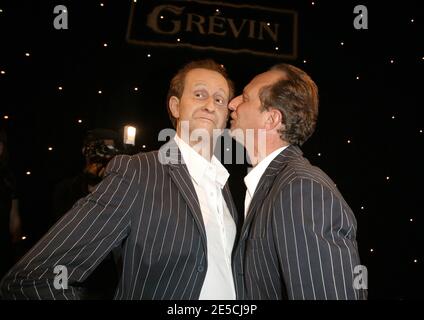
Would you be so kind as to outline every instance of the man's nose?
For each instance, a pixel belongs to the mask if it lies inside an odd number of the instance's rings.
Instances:
[[[228,105],[229,110],[234,111],[236,111],[237,108],[240,104],[242,100],[242,96],[240,95],[236,97],[231,100]]]
[[[215,104],[214,99],[213,97],[210,97],[206,103],[205,106],[206,110],[210,111],[208,112],[213,112],[216,108]]]

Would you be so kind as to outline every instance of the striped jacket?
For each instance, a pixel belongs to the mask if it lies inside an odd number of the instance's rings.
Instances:
[[[116,247],[122,247],[123,262],[121,279],[114,299],[198,299],[205,277],[208,264],[207,260],[206,233],[197,196],[186,166],[179,161],[174,161],[164,164],[160,160],[162,150],[130,156],[117,156],[108,164],[106,177],[92,193],[77,202],[74,206],[12,269],[3,280],[0,287],[3,298],[10,299],[80,299],[83,293],[77,284],[86,279],[107,254]],[[68,289],[55,289],[55,281],[59,274],[55,266],[65,266],[68,278]],[[223,196],[232,215],[237,223],[236,210],[227,184],[223,190]],[[178,149],[174,143],[172,150],[176,151],[177,159],[181,158]]]
[[[356,220],[353,213],[329,177],[318,168],[313,166],[303,157],[300,148],[291,145],[277,156],[270,164],[259,181],[243,226],[239,243],[235,250],[233,269],[238,299],[365,299],[366,291],[354,289],[355,267],[360,264],[356,240]]]

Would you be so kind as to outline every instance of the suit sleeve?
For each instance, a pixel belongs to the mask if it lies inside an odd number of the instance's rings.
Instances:
[[[124,156],[116,156],[108,165],[105,178],[92,193],[77,202],[49,231],[9,272],[2,281],[0,287],[2,297],[6,299],[80,299],[82,292],[78,287],[78,283],[84,281],[88,276],[113,248],[120,244],[130,231],[131,212],[138,194],[138,166],[134,157]]]
[[[332,192],[328,187],[310,179],[301,179],[297,178],[281,191],[273,210],[273,235],[278,253],[279,263],[287,290],[289,299],[348,300],[365,299],[364,291],[354,289],[355,267],[360,264],[356,241],[356,220],[353,214],[340,195]]]

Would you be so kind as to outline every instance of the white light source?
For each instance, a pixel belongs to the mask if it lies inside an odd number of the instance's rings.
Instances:
[[[49,147],[48,150],[51,151],[54,149],[51,147]]]
[[[389,181],[390,179],[389,175],[388,177],[387,175],[386,180]]]
[[[412,22],[410,23],[414,23],[414,19],[409,20]]]
[[[31,54],[27,52],[26,54],[25,52],[25,56],[29,57],[30,55]]]
[[[393,58],[391,61],[390,59],[390,63],[393,64],[394,62]]]
[[[27,170],[26,175],[31,175],[31,173],[32,172],[28,171]]]
[[[370,252],[374,252],[374,249],[370,249]]]
[[[230,150],[230,148],[226,148],[226,151],[229,152]]]
[[[177,38],[177,42],[180,42],[181,41],[180,38]]]
[[[275,50],[278,51],[279,49],[279,47],[275,47]]]
[[[22,240],[26,240],[28,238],[26,236],[22,236],[21,239]]]
[[[100,3],[100,6],[103,7],[105,5],[102,3]]]
[[[418,262],[416,258],[414,261],[414,263],[417,263]]]
[[[136,128],[132,126],[128,125],[124,127],[124,144],[135,145]]]
[[[392,119],[395,119],[395,116],[393,114]]]
[[[10,119],[9,118],[9,116],[5,115],[4,118],[6,120]]]
[[[307,62],[307,60],[303,60],[303,63],[306,64]]]
[[[413,222],[413,219],[411,217],[410,222]]]
[[[344,42],[341,42],[342,47],[344,44]]]
[[[347,143],[350,144],[351,142],[351,140],[347,140]]]
[[[145,149],[146,147],[146,145],[143,145],[142,148]]]
[[[0,73],[4,75],[6,72],[3,70],[1,70]]]
[[[82,120],[80,118],[77,122],[81,124],[82,122]]]
[[[150,58],[152,56],[149,54],[147,54],[147,57]]]
[[[99,89],[98,94],[102,94],[102,91],[100,90]]]
[[[318,153],[318,156],[321,157],[321,153]]]
[[[364,208],[365,207],[361,206],[361,210],[364,210]]]
[[[221,11],[218,9],[216,9],[216,13],[219,13]]]
[[[420,133],[423,133],[423,130],[420,130]]]
[[[311,4],[314,6],[315,4],[315,2],[313,0]]]
[[[164,19],[164,15],[163,17],[161,14],[160,19]]]
[[[135,86],[134,91],[138,91],[139,90],[137,86],[136,88]]]
[[[59,85],[58,90],[62,91],[64,89],[62,88],[64,87],[60,86]]]
[[[0,13],[3,13],[3,11],[4,10],[0,9]]]
[[[357,75],[356,80],[359,80],[361,78],[358,76]]]
[[[106,47],[109,45],[106,43],[104,43],[103,46]]]

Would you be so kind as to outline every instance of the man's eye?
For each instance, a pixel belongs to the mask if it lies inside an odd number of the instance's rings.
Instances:
[[[222,106],[226,106],[228,103],[227,99],[224,98],[219,96],[216,96],[214,99],[215,103],[218,105]]]
[[[217,98],[215,99],[216,103],[217,103],[221,105],[224,104],[224,100],[220,98]]]
[[[205,98],[207,95],[203,92],[195,92],[195,94],[194,94],[196,98]]]

